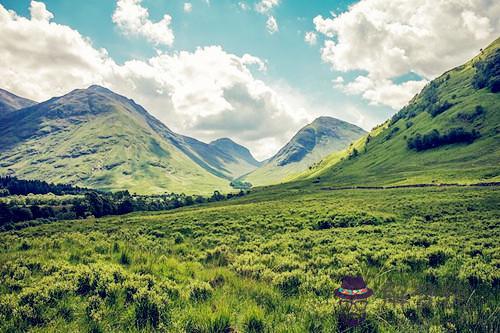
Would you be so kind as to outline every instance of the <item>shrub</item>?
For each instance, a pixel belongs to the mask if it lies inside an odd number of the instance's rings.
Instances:
[[[472,113],[462,113],[462,112],[457,115],[457,118],[464,121],[468,122],[472,122],[481,117],[486,113],[485,109],[480,105],[477,105]]]
[[[280,290],[283,295],[288,297],[297,295],[299,293],[299,289],[302,283],[301,277],[298,272],[287,272],[277,275],[274,279],[274,285]]]
[[[261,317],[256,314],[252,314],[245,320],[244,325],[244,331],[248,333],[263,333],[265,330],[265,325],[264,321]]]
[[[174,243],[176,244],[180,244],[184,242],[184,236],[180,233],[175,233],[174,236]]]
[[[436,267],[441,265],[445,263],[449,255],[445,250],[441,249],[434,249],[429,252],[427,256],[429,261],[429,266],[432,267]]]
[[[489,265],[479,258],[472,258],[463,263],[460,269],[459,277],[462,281],[467,282],[473,287],[476,287],[482,284],[489,285],[493,284],[494,281],[500,278],[499,273],[490,265]]]
[[[121,255],[119,260],[120,264],[125,265],[130,265],[131,263],[131,259],[127,252],[122,251]]]
[[[392,127],[388,134],[384,137],[384,141],[387,141],[393,138],[400,129],[399,127]]]
[[[210,323],[207,332],[208,333],[229,333],[233,332],[230,322],[230,317],[224,314],[223,314],[216,316]]]
[[[192,301],[196,302],[205,301],[209,299],[212,295],[213,294],[213,290],[211,286],[207,283],[205,282],[194,281],[189,287],[189,297]]]
[[[435,129],[423,135],[417,133],[415,137],[412,137],[407,140],[407,145],[409,149],[412,149],[417,151],[421,151],[430,149],[445,145],[453,144],[458,143],[465,143],[469,144],[476,140],[476,139],[480,137],[480,133],[473,129],[470,133],[462,128],[453,128],[445,134],[441,135],[438,130]]]
[[[207,251],[204,262],[212,264],[218,266],[226,266],[229,264],[230,260],[230,251],[228,247],[226,246],[219,246],[212,250]]]
[[[142,288],[134,295],[135,313],[135,321],[136,325],[140,330],[147,327],[158,328],[160,321],[164,323],[168,321],[167,300],[159,295],[156,291],[149,290]]]
[[[476,72],[472,79],[472,83],[475,88],[478,89],[488,88],[491,92],[496,93],[500,92],[500,50],[497,49],[494,53],[491,54],[483,60],[476,63],[475,66]]]
[[[444,112],[453,106],[454,105],[448,102],[449,101],[444,101],[444,102],[440,104],[436,104],[432,105],[429,109],[429,112],[433,118],[440,114]]]

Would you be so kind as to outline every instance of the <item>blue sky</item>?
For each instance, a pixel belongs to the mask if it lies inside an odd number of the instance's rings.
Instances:
[[[85,61],[85,71],[76,65],[73,71],[70,63],[60,67],[72,73],[71,80],[48,85],[46,76],[40,72],[40,82],[32,82],[31,87],[5,80],[3,86],[25,96],[39,100],[71,90],[73,84],[103,83],[123,94],[132,97],[174,130],[208,141],[221,136],[228,136],[246,145],[260,158],[266,158],[278,150],[299,128],[319,115],[328,115],[349,121],[368,129],[388,118],[410,99],[427,81],[446,69],[459,64],[498,34],[499,23],[494,21],[498,14],[475,0],[454,12],[429,0],[404,1],[363,0],[359,1],[309,0],[257,0],[251,1],[207,0],[93,0],[77,1],[55,0],[0,0],[0,5],[30,20],[32,7],[46,14],[41,20],[23,21],[12,17],[13,23],[33,31],[29,37],[47,41],[47,60],[56,57],[77,63]],[[158,23],[166,14],[172,18],[167,28],[175,38],[171,45],[154,43],[147,35],[124,30],[113,18],[120,2],[134,3],[148,13],[142,22]],[[87,40],[93,49],[107,51],[106,57],[92,55],[98,60],[76,59],[74,54],[50,53],[50,45],[66,27],[80,34],[82,41],[76,41],[75,49]],[[227,76],[227,80],[238,79],[215,90],[213,96],[204,93],[196,98],[186,85],[176,86],[177,82],[186,80],[186,71],[189,78],[196,81],[204,75]],[[182,76],[160,86],[161,77],[141,77],[143,68],[126,64],[132,60],[157,70],[150,62],[156,57],[162,58],[165,74]],[[186,63],[202,62],[210,56],[217,58],[235,56],[244,68],[241,72],[221,60],[220,71],[209,71],[197,65],[189,67]],[[413,13],[416,5],[429,16],[425,27],[411,25],[403,19]],[[90,72],[110,60],[113,68],[113,78]],[[247,53],[266,63],[265,72],[243,59]],[[468,47],[456,54],[456,36],[457,31],[463,34],[464,45],[468,39]],[[485,23],[473,26],[465,19],[454,19],[458,13],[474,13],[471,21]],[[419,41],[411,35],[423,29],[429,29],[428,40]],[[249,131],[231,130],[231,123],[248,122]],[[272,17],[276,21],[278,30],[271,34],[265,23]],[[305,43],[306,32],[312,32],[317,40],[315,44]],[[116,72],[120,72],[119,77],[130,83],[127,87],[117,83]],[[257,5],[263,2],[272,3],[267,10],[258,10]],[[406,26],[407,36],[393,32],[400,26]],[[18,50],[8,50],[3,58],[16,57]],[[421,54],[425,47],[436,51],[426,58]],[[24,69],[20,65],[10,70],[21,76]],[[221,47],[219,51],[206,49],[197,53],[197,49],[211,46]],[[449,20],[449,28],[443,29],[439,20]],[[378,13],[387,11],[387,18],[379,19]],[[216,58],[206,66],[220,66]],[[242,96],[246,98],[231,100],[225,96]],[[86,45],[80,53],[93,52]],[[159,93],[154,96],[147,91],[148,87]],[[255,88],[263,81],[266,89]],[[186,13],[185,4],[190,3],[191,10]],[[33,84],[41,86],[35,95]],[[270,108],[267,114],[256,108]],[[175,66],[175,70],[165,70],[165,66]],[[249,114],[262,118],[260,123]],[[4,34],[16,35],[11,29]],[[59,44],[69,43],[66,37]],[[206,124],[221,124],[211,128]],[[230,91],[235,87],[243,91]],[[251,102],[243,105],[243,99]]]

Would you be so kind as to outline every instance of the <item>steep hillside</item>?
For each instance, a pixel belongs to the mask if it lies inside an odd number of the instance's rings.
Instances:
[[[304,127],[274,156],[266,162],[263,166],[242,178],[254,185],[266,185],[279,183],[296,174],[306,170],[326,156],[334,152],[343,150],[351,143],[366,133],[364,130],[352,124],[330,117],[319,117],[310,124]]]
[[[229,190],[229,181],[206,163],[188,139],[176,134],[150,115],[135,102],[99,86],[93,86],[84,90],[76,90],[66,95],[20,110],[5,117],[0,124],[0,173],[14,174],[18,177],[68,183],[106,189],[128,189],[133,192],[146,193],[170,191],[192,193],[207,193],[217,189],[225,191]]]
[[[454,182],[466,183],[496,181],[500,180],[500,41],[499,38],[477,56],[465,64],[447,72],[431,82],[400,111],[390,120],[375,129],[344,152],[331,155],[318,165],[300,175],[296,180],[321,178],[317,186],[332,185],[371,185],[443,182],[447,183]]]
[[[0,89],[0,118],[14,111],[34,105],[37,102],[28,99],[17,96],[5,90]]]

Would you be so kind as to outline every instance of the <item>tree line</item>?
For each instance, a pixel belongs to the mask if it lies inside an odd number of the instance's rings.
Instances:
[[[30,180],[21,180],[14,177],[0,177],[0,193],[4,193],[4,198],[0,200],[0,228],[13,223],[40,219],[44,219],[48,221],[84,218],[91,217],[100,217],[108,215],[120,215],[138,211],[152,211],[167,210],[209,202],[220,201],[242,196],[248,193],[242,190],[238,193],[230,193],[226,195],[216,191],[210,196],[195,196],[173,193],[169,193],[158,195],[143,195],[131,194],[127,191],[106,192],[85,188],[80,188],[65,184],[50,184],[42,181]],[[16,196],[7,197],[5,193]],[[23,200],[18,200],[20,195]]]
[[[439,147],[440,146],[457,143],[471,143],[481,136],[477,130],[467,131],[462,128],[451,128],[447,133],[442,134],[436,129],[422,135],[418,132],[414,137],[408,138],[407,143],[408,148],[418,151],[421,151]]]

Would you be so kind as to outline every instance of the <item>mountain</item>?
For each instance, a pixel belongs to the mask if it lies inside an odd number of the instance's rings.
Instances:
[[[278,183],[284,181],[288,178],[309,168],[326,156],[333,152],[342,150],[349,146],[350,143],[358,139],[366,133],[364,130],[359,127],[332,117],[319,117],[311,123],[299,130],[293,138],[260,168],[242,177],[244,181],[250,182],[253,185],[265,185]]]
[[[209,146],[212,147],[212,150],[218,151],[230,156],[232,159],[226,159],[227,163],[226,168],[231,171],[231,176],[235,178],[239,177],[252,171],[259,167],[262,163],[256,160],[251,153],[247,148],[239,144],[228,138],[220,138],[209,143]]]
[[[261,166],[261,163],[255,159],[249,150],[245,147],[241,145],[236,143],[228,138],[221,138],[210,142],[210,145],[222,151],[224,151],[235,157],[236,157],[255,167]]]
[[[20,97],[9,92],[3,89],[0,89],[0,118],[7,115],[7,114],[17,110],[31,106],[37,103],[33,101],[25,98]]]
[[[111,190],[127,189],[139,193],[155,193],[169,191],[189,193],[208,193],[214,190],[229,191],[229,181],[250,169],[247,162],[215,145],[205,143],[173,132],[132,100],[99,86],[92,86],[87,89],[78,89],[69,93],[9,114],[0,123],[0,173],[14,174],[19,177],[66,183]]]
[[[316,179],[317,186],[331,185],[335,186],[350,185],[394,185],[424,183],[467,183],[500,181],[500,37],[470,61],[445,73],[431,82],[402,109],[389,120],[359,140],[350,148],[343,152],[331,155],[324,159],[322,163],[296,177],[295,180],[309,180]]]

